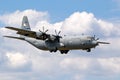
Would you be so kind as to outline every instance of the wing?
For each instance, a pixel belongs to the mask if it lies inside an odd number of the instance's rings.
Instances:
[[[42,32],[37,32],[25,29],[16,28],[14,27],[8,27],[10,26],[6,27],[5,28],[17,31],[17,35],[18,34],[29,37],[34,38],[41,40],[46,40],[46,39],[54,41],[54,40],[58,40],[59,43],[59,38],[61,38],[61,35],[60,37],[58,33],[58,35],[54,35],[46,34],[46,30],[45,32],[40,31]]]
[[[6,28],[17,31],[17,35],[18,34],[30,37],[34,38],[38,37],[37,36],[35,31],[26,30],[18,28],[12,27],[8,27],[10,26],[6,27],[4,28]]]

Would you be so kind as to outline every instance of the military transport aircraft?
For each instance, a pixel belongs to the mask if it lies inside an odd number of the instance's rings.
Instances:
[[[48,51],[53,52],[55,52],[59,50],[61,54],[67,54],[69,50],[79,50],[77,49],[86,50],[88,52],[92,51],[91,50],[91,48],[94,48],[100,44],[110,44],[107,42],[103,42],[99,41],[98,42],[99,38],[95,38],[95,36],[87,36],[83,35],[79,36],[60,36],[60,31],[57,33],[56,29],[55,32],[57,34],[49,34],[47,33],[48,29],[46,31],[43,26],[43,31],[39,30],[39,32],[31,31],[31,30],[27,16],[24,16],[22,22],[21,28],[10,27],[10,26],[5,27],[5,28],[17,31],[16,35],[17,34],[21,35],[19,37],[9,36],[3,36],[5,37],[17,39],[21,40],[26,41],[34,46],[39,49]]]

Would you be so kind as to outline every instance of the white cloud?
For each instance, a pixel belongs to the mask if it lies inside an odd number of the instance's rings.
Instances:
[[[6,55],[8,59],[8,65],[14,68],[26,66],[24,65],[28,64],[29,61],[28,60],[27,56],[22,54],[22,53],[17,52],[19,53],[15,53],[7,52]]]
[[[118,58],[109,58],[107,59],[98,59],[98,61],[103,69],[104,70],[108,73],[111,74],[116,73],[120,73],[120,59]]]
[[[112,23],[99,19],[95,18],[94,14],[85,12],[80,12],[82,13],[78,12],[76,12],[72,14],[69,18],[65,19],[65,21],[63,21],[63,23],[61,27],[64,32],[67,33],[72,34],[70,35],[75,34],[83,34],[81,33],[90,34],[90,33],[99,34],[105,36],[111,36],[112,34],[117,35],[119,35],[120,28],[117,26],[116,26]]]
[[[81,12],[76,12],[72,14],[69,18],[65,19],[65,21],[63,21],[62,28],[62,29],[68,33],[69,32],[70,33],[71,31],[71,35],[73,33],[86,33],[92,30],[91,28],[90,28],[95,20],[94,15],[91,13],[83,12],[79,13]]]
[[[102,20],[98,20],[98,23],[101,28],[102,31],[104,31],[104,35],[111,35],[112,32],[114,32],[116,27],[114,27],[114,25],[112,23],[103,21]]]
[[[89,67],[90,59],[84,58],[66,58],[62,60],[60,64],[61,67],[66,70],[68,69],[72,70],[70,69],[77,70],[85,70]]]
[[[0,16],[0,22],[1,22],[6,25],[9,26],[14,26],[18,27],[21,26],[22,17],[24,16],[28,16],[28,18],[30,22],[30,23],[32,26],[36,24],[37,21],[46,20],[48,20],[49,16],[48,16],[47,12],[39,12],[35,10],[30,9],[28,10],[20,11],[18,10],[12,13],[5,14]]]
[[[118,37],[114,37],[112,38],[111,36],[110,38],[101,40],[101,41],[105,41],[110,43],[111,44],[107,45],[102,44],[100,45],[96,48],[98,52],[97,53],[96,55],[99,57],[105,57],[103,58],[107,57],[105,58],[112,57],[120,57],[120,53],[119,55],[120,49],[119,50],[120,44],[120,38]]]
[[[46,74],[51,73],[55,66],[55,68],[56,68],[55,64],[56,65],[55,63],[59,60],[56,59],[55,58],[56,61],[52,61],[50,60],[55,60],[53,59],[50,58],[52,57],[48,58],[50,57],[46,57],[34,56],[34,58],[33,56],[31,60],[32,62],[32,67],[33,71],[39,72],[43,72],[43,75],[45,73]],[[53,58],[54,58],[54,57],[53,56]],[[53,64],[55,65],[52,65]]]
[[[120,59],[116,57],[112,58],[95,58],[81,57],[72,57],[74,58],[70,57],[72,58],[64,58],[60,63],[61,69],[62,67],[65,71],[82,74],[86,74],[87,72],[87,75],[96,75],[98,74],[105,75],[109,76],[107,75],[112,75],[120,73],[120,68],[119,70],[120,64]]]

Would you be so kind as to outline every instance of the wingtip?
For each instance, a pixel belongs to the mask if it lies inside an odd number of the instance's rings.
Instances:
[[[5,28],[12,28],[9,26],[5,26]]]

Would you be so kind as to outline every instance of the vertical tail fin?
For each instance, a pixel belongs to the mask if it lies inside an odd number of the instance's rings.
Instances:
[[[31,30],[27,16],[23,16],[22,22],[21,29],[28,30],[30,31]],[[25,36],[24,35],[20,35],[20,38],[25,38]]]
[[[27,16],[24,16],[22,22],[21,29],[27,30],[31,30]]]

